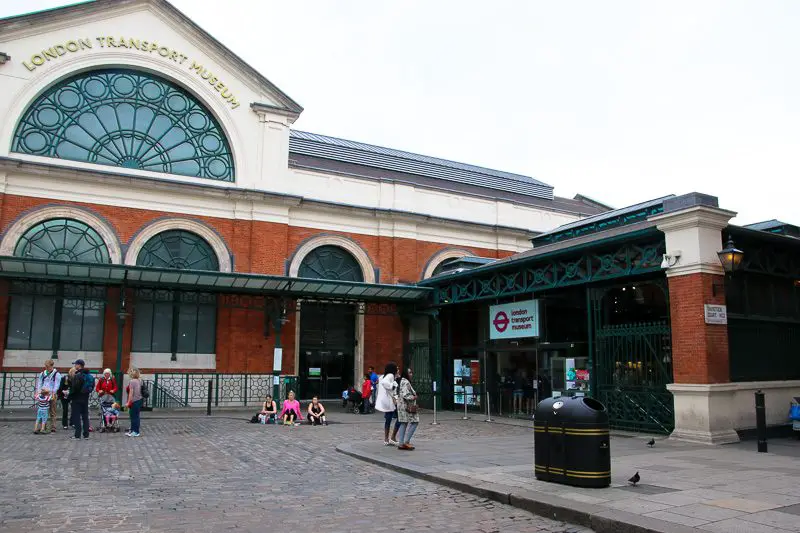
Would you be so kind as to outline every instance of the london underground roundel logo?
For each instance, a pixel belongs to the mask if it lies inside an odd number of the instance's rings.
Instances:
[[[509,325],[509,321],[508,317],[505,312],[499,311],[495,316],[493,320],[493,324],[496,330],[501,333],[505,331]]]

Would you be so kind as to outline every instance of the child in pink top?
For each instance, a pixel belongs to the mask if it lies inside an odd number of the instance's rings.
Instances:
[[[290,391],[287,400],[284,401],[280,415],[283,421],[284,425],[294,425],[295,420],[303,420],[300,409],[300,403],[296,400],[294,391]]]

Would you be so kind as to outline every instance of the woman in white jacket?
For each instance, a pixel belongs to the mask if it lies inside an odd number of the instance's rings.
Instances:
[[[398,371],[397,364],[390,362],[385,367],[384,375],[380,379],[378,383],[378,391],[376,401],[375,409],[384,413],[385,420],[384,433],[384,445],[397,445],[396,436],[400,424],[395,425],[394,431],[391,440],[389,437],[389,431],[391,427],[392,419],[396,417],[396,391],[398,385],[395,378]]]

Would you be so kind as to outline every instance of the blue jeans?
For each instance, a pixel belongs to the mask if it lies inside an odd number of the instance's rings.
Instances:
[[[400,427],[398,435],[398,443],[402,445],[403,444],[409,444],[417,428],[418,424],[417,422],[411,422],[409,423],[400,423]]]
[[[384,413],[385,419],[385,430],[387,431],[390,429],[392,420],[397,417],[396,411],[393,411]],[[400,425],[399,421],[395,421],[395,430],[399,430]]]
[[[89,401],[88,396],[79,395],[73,398],[71,402],[72,404],[72,419],[75,430],[74,434],[75,438],[80,438],[82,433],[84,438],[89,438],[89,412],[88,405]]]
[[[140,433],[140,416],[143,400],[138,400],[133,402],[130,409],[130,413],[131,433]]]

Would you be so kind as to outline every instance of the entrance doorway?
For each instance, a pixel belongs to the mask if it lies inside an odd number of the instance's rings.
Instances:
[[[303,302],[301,307],[300,324],[300,347],[298,377],[298,393],[304,400],[316,396],[325,399],[339,399],[343,390],[350,385],[354,372],[355,336],[355,309],[353,305]]]

